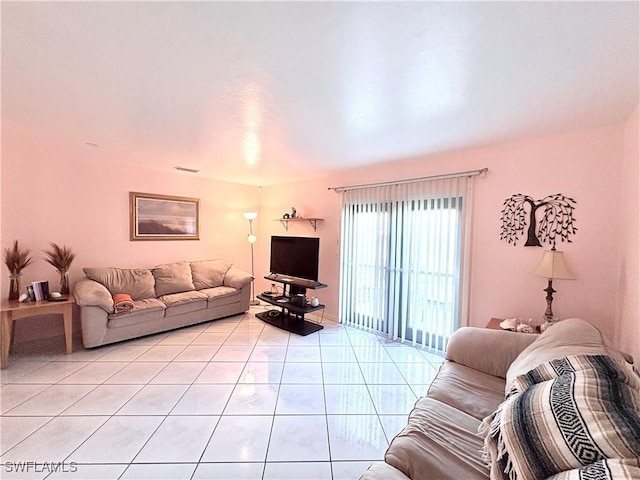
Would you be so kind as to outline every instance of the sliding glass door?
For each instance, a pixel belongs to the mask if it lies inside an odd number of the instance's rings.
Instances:
[[[394,339],[401,339],[438,350],[444,350],[451,333],[466,320],[465,262],[468,254],[465,250],[469,223],[467,206],[472,192],[467,178],[455,178],[434,182],[369,188],[343,192],[341,252],[340,319],[344,323],[385,333]]]

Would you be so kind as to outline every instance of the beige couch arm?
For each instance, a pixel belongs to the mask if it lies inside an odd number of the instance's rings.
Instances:
[[[84,277],[74,285],[74,295],[76,302],[79,306],[97,306],[102,308],[108,313],[112,313],[114,310],[114,304],[112,295],[106,287],[97,282]]]
[[[484,328],[470,327],[463,327],[456,331],[450,338],[445,358],[449,360],[497,377],[505,378],[510,365],[523,350],[540,336],[539,335],[518,333]]]
[[[374,462],[364,474],[360,478],[360,480],[411,480],[399,470],[386,463],[380,461],[378,462]]]
[[[253,279],[252,275],[237,268],[231,267],[226,273],[224,278],[223,285],[235,288],[240,289],[251,282]]]

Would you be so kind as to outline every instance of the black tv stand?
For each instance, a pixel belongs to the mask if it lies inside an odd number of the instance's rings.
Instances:
[[[273,275],[263,277],[269,280],[283,284],[283,294],[275,296],[264,294],[258,295],[257,298],[267,303],[280,308],[280,311],[273,310],[257,313],[256,317],[265,322],[278,328],[300,335],[305,336],[318,331],[324,328],[322,325],[304,320],[304,315],[316,311],[323,310],[326,306],[322,304],[314,307],[309,304],[303,307],[296,305],[291,301],[294,296],[299,294],[306,295],[306,289],[314,289],[325,288],[327,285],[312,281],[281,276]],[[273,313],[277,311],[277,315]]]

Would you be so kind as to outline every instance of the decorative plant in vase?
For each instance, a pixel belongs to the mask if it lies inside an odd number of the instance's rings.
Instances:
[[[54,243],[51,243],[51,250],[44,252],[48,257],[44,259],[55,268],[59,272],[61,285],[60,289],[60,293],[64,295],[69,293],[69,284],[68,271],[75,256],[70,249],[65,246],[61,247]]]
[[[10,283],[9,300],[15,300],[19,298],[21,289],[20,282],[21,271],[33,261],[29,256],[31,250],[19,248],[18,240],[15,240],[12,248],[5,248],[5,262],[10,272]]]

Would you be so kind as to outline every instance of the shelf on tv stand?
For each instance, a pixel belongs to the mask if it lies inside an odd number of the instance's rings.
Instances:
[[[257,313],[256,317],[265,322],[284,330],[300,335],[305,336],[323,329],[322,325],[304,320],[306,314],[324,309],[325,305],[321,304],[316,306],[312,306],[308,304],[303,307],[295,304],[289,300],[293,297],[292,292],[305,294],[307,288],[312,289],[325,288],[327,285],[316,282],[275,275],[269,275],[264,277],[272,281],[284,284],[282,295],[274,296],[266,294],[257,295],[258,299],[281,309],[281,311],[274,310]],[[277,314],[270,314],[270,312],[277,312]]]
[[[300,317],[283,312],[280,312],[277,317],[273,317],[269,316],[268,312],[263,312],[256,314],[256,317],[265,322],[280,329],[303,336],[305,336],[323,329],[322,325],[312,322],[307,321]]]
[[[314,307],[309,305],[302,307],[296,305],[289,301],[283,302],[264,294],[256,296],[258,299],[275,306],[281,309],[277,316],[271,316],[270,311],[260,312],[255,316],[263,321],[281,329],[300,335],[305,336],[323,329],[322,325],[305,320],[303,315],[316,311],[324,309],[326,305],[319,305]]]
[[[301,287],[307,289],[317,289],[326,288],[327,285],[316,281],[303,279],[284,275],[280,274],[272,274],[264,276],[265,279],[279,283],[282,283],[286,285],[291,285],[297,287]]]

